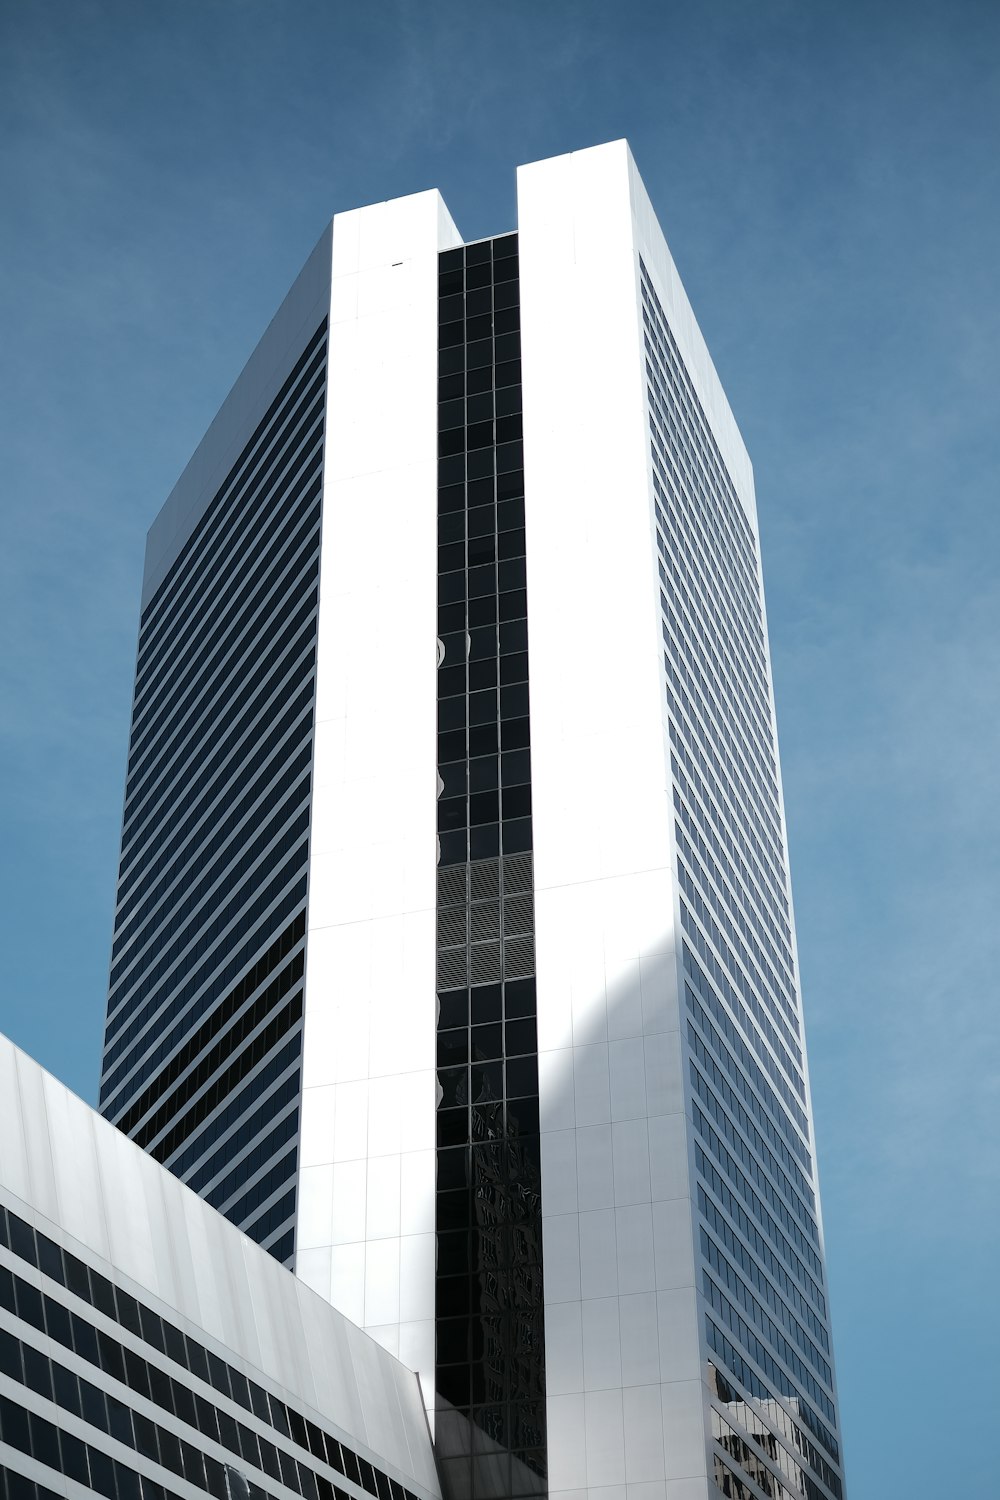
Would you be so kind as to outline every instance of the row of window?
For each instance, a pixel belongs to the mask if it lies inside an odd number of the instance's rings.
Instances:
[[[134,974],[124,984],[119,977],[123,970],[120,965],[114,971],[109,1000],[115,1024],[113,1030],[117,1031],[123,1022],[134,1012],[137,1002],[134,992]],[[289,632],[285,631],[275,643],[273,652],[265,653],[244,684],[248,692],[256,690],[259,677],[267,673],[274,664],[273,653],[283,653],[289,646]],[[317,595],[315,588],[289,629],[293,636],[306,631],[314,636]],[[205,743],[198,749],[203,760],[210,747],[214,750],[218,743],[207,731]],[[193,774],[200,766],[181,761],[175,768],[178,773]],[[300,640],[291,644],[288,666],[304,643]],[[269,694],[269,688],[277,684],[265,684],[265,699]],[[301,732],[307,735],[312,725],[306,725]],[[212,759],[218,760],[218,750]],[[216,725],[216,732],[222,726]]]
[[[791,1275],[746,1215],[734,1216],[739,1225],[739,1234],[709,1195],[704,1185],[699,1182],[697,1189],[699,1208],[706,1225],[753,1279],[769,1276],[787,1301],[817,1338],[820,1347],[829,1354],[830,1344],[828,1330],[804,1294],[800,1285]],[[815,1285],[810,1278],[806,1282],[810,1289]],[[825,1312],[825,1305],[820,1298],[819,1305]]]
[[[247,1118],[239,1128],[227,1137],[223,1146],[200,1164],[197,1170],[184,1180],[193,1191],[199,1192],[225,1167],[233,1165],[225,1180],[239,1184],[236,1175],[245,1171],[247,1177],[266,1160],[279,1139],[277,1133],[288,1122],[289,1136],[297,1131],[298,1108],[293,1109],[271,1135],[260,1136],[261,1131],[273,1121],[283,1108],[298,1099],[298,1074],[292,1074],[260,1103],[252,1115]],[[259,1143],[244,1158],[240,1154],[256,1139]],[[207,1201],[213,1202],[214,1187],[203,1194]]]
[[[773,1500],[793,1500],[796,1495],[802,1500],[826,1500],[825,1496],[768,1429],[754,1430],[752,1443],[726,1421],[713,1406],[712,1411],[712,1435],[726,1453],[744,1473],[757,1482]],[[785,1488],[779,1473],[794,1487],[794,1493]],[[757,1444],[768,1450],[768,1461],[758,1449]]]
[[[759,1252],[762,1243],[768,1243],[789,1274],[819,1305],[823,1305],[820,1299],[817,1283],[775,1221],[767,1212],[760,1200],[747,1201],[750,1213],[699,1143],[695,1141],[695,1161],[701,1179],[698,1185],[699,1193],[707,1186],[736,1226],[746,1243],[754,1246],[755,1252]],[[761,1252],[762,1263],[771,1264],[769,1257]],[[740,1189],[744,1184],[735,1184]]]
[[[224,1075],[235,1087],[269,1049],[258,1048],[256,1037],[249,1047],[243,1045],[255,1027],[269,1019],[269,1025],[261,1033],[281,1038],[290,1029],[301,1009],[301,999],[287,1002],[286,997],[293,986],[301,981],[301,964],[297,977],[291,969],[276,982],[266,1004],[262,996],[259,1012],[254,1008],[246,1013],[237,1027],[222,1040],[217,1057],[207,1060],[186,1077],[180,1089],[131,1137],[144,1146],[148,1145],[171,1119],[188,1103],[216,1069],[242,1045],[243,1049]],[[190,1111],[184,1120],[189,1121],[197,1117]],[[194,1108],[201,1115],[200,1101]],[[276,1009],[283,1001],[284,1005],[281,1011]]]
[[[729,734],[725,737],[733,759],[738,763],[751,795],[755,779],[763,773],[772,743],[770,722],[755,699],[751,699],[740,682],[737,667],[719,654],[726,651],[725,643],[717,643],[714,630],[709,629],[697,600],[692,613],[676,596],[672,602],[661,589],[661,608],[675,640],[674,649],[682,651],[700,670],[699,681],[714,710],[713,716],[722,728],[728,726]],[[765,811],[769,837],[781,840],[771,811]],[[660,575],[665,584],[665,568],[660,567]],[[755,762],[752,770],[747,769],[747,760]]]
[[[727,680],[731,674],[752,697],[761,696],[767,705],[770,700],[759,603],[733,592],[726,553],[718,547],[718,533],[705,518],[708,510],[690,495],[683,483],[660,462],[654,444],[652,474],[657,552],[673,583],[676,598],[688,605],[687,614],[700,622],[699,631],[713,626],[711,637]],[[776,797],[772,746],[766,743],[763,748],[772,762],[771,777],[764,780],[769,795]]]
[[[311,736],[302,744],[300,733],[298,749],[279,742],[273,748],[273,754],[260,768],[244,766],[239,789],[234,799],[227,799],[224,814],[213,820],[211,828],[203,827],[194,847],[185,846],[173,851],[179,858],[151,861],[151,867],[118,912],[119,931],[123,937],[135,922],[143,920],[168,897],[176,898],[177,891],[198,871],[214,860],[221,849],[229,852],[233,841],[244,837],[250,824],[269,808],[282,802],[294,784],[310,771],[312,759]]]
[[[140,673],[146,669],[145,655],[156,638],[158,620],[177,618],[167,604],[189,579],[192,564],[207,563],[213,550],[212,536],[222,533],[224,539],[227,520],[227,505],[238,508],[242,502],[242,493],[239,487],[247,478],[250,465],[260,454],[283,419],[281,414],[297,402],[296,390],[301,388],[303,380],[309,381],[318,359],[325,357],[327,322],[325,318],[310,340],[213,498],[143,611],[140,624],[143,646],[138,663]]]
[[[196,864],[189,883],[150,914],[149,919],[134,935],[134,943],[111,970],[115,977],[141,962],[150,950],[162,955],[161,962],[168,962],[168,954],[180,951],[200,925],[206,913],[216,911],[220,881],[228,893],[266,854],[273,855],[282,847],[279,836],[283,836],[286,848],[295,828],[300,835],[308,826],[308,803],[311,787],[311,769],[307,768],[281,801],[268,800],[260,809],[260,819],[247,824],[213,862]],[[307,804],[305,812],[292,820],[303,803]],[[266,873],[266,859],[258,868],[260,874]]]
[[[204,1052],[202,1063],[218,1064],[238,1040],[242,1040],[303,974],[304,951],[294,951],[304,936],[305,917],[303,912],[283,932],[276,943],[272,944],[236,985],[193,1031],[187,1026],[183,1043],[144,1091],[135,1097],[127,1112],[115,1121],[119,1129],[129,1132],[157,1100],[161,1099]],[[210,1066],[200,1080],[205,1082],[211,1071]],[[225,1028],[229,1028],[221,1040],[216,1040]]]
[[[278,1109],[277,1094],[269,1096],[268,1091],[293,1063],[299,1063],[301,1047],[301,1032],[297,1031],[252,1076],[240,1092],[234,1092],[224,1108],[214,1115],[203,1129],[186,1142],[183,1149],[164,1165],[193,1187],[198,1177],[214,1162],[217,1171],[222,1157],[238,1148],[227,1141],[220,1151],[207,1158],[204,1154],[218,1141],[228,1135],[251,1107],[260,1101],[259,1108],[241,1124],[237,1137],[245,1143],[252,1137],[244,1134],[253,1121],[261,1130]],[[298,1069],[283,1081],[279,1093],[294,1098],[298,1088]],[[186,1175],[194,1165],[200,1170],[191,1176]],[[273,1106],[271,1114],[266,1113]]]
[[[766,930],[759,913],[741,891],[739,900],[704,840],[698,837],[699,850],[694,839],[689,840],[681,828],[680,822],[675,820],[675,833],[679,849],[704,890],[710,892],[723,902],[729,919],[761,962],[765,957],[777,965],[793,997],[795,988],[790,966],[786,969],[783,963],[786,951],[772,929]]]
[[[146,1146],[157,1160],[165,1162],[177,1148],[216,1107],[230,1096],[234,1089],[301,1021],[303,1010],[303,996],[300,988],[240,1053],[229,1067],[197,1098],[184,1116],[177,1120],[165,1135]]]
[[[502,901],[498,899],[474,903],[466,907],[442,907],[437,916],[437,939],[439,949],[530,934],[534,931],[533,903],[530,895],[511,895]]]
[[[687,1036],[698,1067],[692,1062],[693,1075],[700,1073],[723,1101],[746,1140],[765,1163],[773,1162],[775,1174],[779,1170],[788,1177],[796,1192],[811,1212],[815,1212],[815,1195],[797,1160],[748,1086],[733,1088],[694,1026],[690,1021]],[[753,1116],[744,1106],[743,1100],[749,1094]]]
[[[763,912],[768,906],[782,921],[786,907],[785,896],[734,822],[725,815],[707,793],[701,777],[694,773],[687,778],[674,751],[677,742],[672,739],[671,762],[675,784],[696,814],[700,832],[723,859],[728,854],[744,873],[747,886],[758,899],[758,910]],[[666,676],[674,685],[678,685],[677,674],[665,656]]]
[[[481,423],[502,422],[515,417],[519,418],[522,410],[522,395],[520,386],[505,387],[498,391],[491,389],[483,392],[468,394],[464,390],[459,394],[438,403],[438,432],[443,432],[464,426],[471,427]],[[496,441],[506,441],[521,436],[520,430],[501,431]],[[475,503],[474,497],[470,497],[470,506]]]
[[[756,965],[739,962],[714,917],[712,910],[678,855],[677,866],[679,888],[683,891],[690,917],[697,919],[714,948],[727,975],[731,975],[762,1032],[767,1038],[800,1095],[804,1098],[804,1088],[801,1081],[802,1053],[800,1045],[791,1036],[769,991],[760,983]]]
[[[645,266],[640,257],[641,290],[643,303],[654,312],[663,361],[671,369],[671,388],[682,408],[681,420],[706,469],[719,478],[724,501],[722,520],[735,547],[741,554],[749,571],[753,572],[756,554],[754,537],[723,461],[713,434],[670,329],[669,324]]]
[[[294,1218],[296,1198],[296,1166],[293,1158],[288,1171],[288,1178],[293,1184],[280,1200],[273,1203],[256,1219],[245,1225],[240,1222],[233,1210],[226,1210],[226,1216],[249,1237],[283,1263],[291,1258],[291,1245],[294,1235],[294,1222],[276,1245],[267,1241]]]
[[[702,1212],[706,1227],[710,1227],[716,1239],[733,1259],[742,1274],[757,1288],[767,1304],[774,1307],[776,1298],[782,1299],[789,1311],[802,1320],[802,1325],[816,1340],[817,1348],[827,1356],[831,1350],[828,1331],[799,1288],[773,1255],[758,1258],[738,1236],[709,1198],[703,1187],[699,1183],[699,1201],[705,1200]]]
[[[315,643],[317,592],[314,587],[292,617],[250,664],[230,696],[224,721],[172,762],[165,776],[138,801],[136,813],[123,832],[123,859],[142,858],[147,843],[170,835],[194,804],[197,797],[232,759],[233,765],[227,777],[253,757],[261,738],[260,729],[268,730],[285,711],[291,697],[309,680],[315,663]],[[168,737],[165,744],[177,748]]]
[[[720,800],[728,808],[739,809],[743,816],[738,820],[752,841],[755,833],[767,845],[767,837],[754,807],[760,812],[765,812],[737,748],[731,754],[725,745],[720,746],[719,739],[707,733],[692,714],[692,705],[683,688],[675,695],[668,689],[668,705],[675,720],[675,728]],[[780,871],[785,868],[780,844],[771,843],[767,848],[773,866]],[[723,739],[730,738],[724,729]]]
[[[192,582],[186,610],[166,623],[165,659],[154,680],[138,691],[133,707],[136,719],[131,742],[136,748],[156,717],[162,717],[168,694],[171,701],[182,691],[187,698],[246,631],[247,624],[313,525],[317,509],[316,464],[322,458],[323,390],[318,388],[314,405],[306,412],[279,455],[284,470],[259,494],[257,508],[239,516],[224,539],[228,550],[215,560],[210,574],[218,586],[214,589]],[[132,760],[130,773],[139,762]]]
[[[840,1462],[839,1444],[833,1434],[781,1371],[771,1387],[762,1380],[758,1372],[715,1323],[710,1315],[706,1314],[706,1334],[708,1346],[733,1378],[756,1400],[767,1404],[770,1423],[793,1441],[807,1462],[831,1489],[835,1487],[828,1474],[836,1478],[836,1473],[797,1425],[802,1424],[836,1463]],[[783,1399],[794,1403],[795,1418],[788,1412],[774,1393],[779,1390]]]
[[[683,495],[664,485],[657,474],[654,478],[654,511],[656,519],[656,539],[661,579],[666,587],[668,573],[673,595],[686,619],[701,620],[703,629],[711,624],[717,655],[728,673],[733,674],[747,694],[769,706],[766,661],[756,642],[747,634],[747,623],[726,590],[718,588],[718,572],[714,558],[702,543],[703,529],[685,504]],[[769,779],[761,785],[772,804],[777,804],[776,786]],[[715,588],[708,580],[716,577]]]
[[[535,968],[534,937],[529,935],[509,938],[505,941],[487,941],[465,946],[438,950],[436,983],[439,992],[470,985],[479,988],[501,982],[507,982],[532,976]],[[450,869],[461,868],[453,865]]]
[[[312,707],[315,646],[306,633],[275,666],[241,709],[237,707],[211,753],[176,789],[171,782],[171,795],[151,801],[133,842],[124,846],[119,875],[119,903],[134,884],[154,877],[162,867],[155,862],[161,857],[168,861],[178,854],[187,861],[210,829],[199,826],[216,807],[229,800],[236,785],[241,785],[267,763],[285,738],[299,740],[300,720]],[[155,844],[155,853],[146,847],[151,837]]]
[[[128,771],[131,785],[141,768],[158,749],[165,724],[174,726],[179,739],[198,712],[198,707],[219,684],[231,679],[234,663],[267,624],[288,607],[288,599],[296,593],[303,567],[316,552],[322,461],[322,411],[317,407],[313,427],[303,447],[267,498],[266,524],[250,557],[241,555],[238,539],[232,540],[236,556],[245,565],[232,577],[227,607],[220,617],[214,608],[200,632],[185,646],[189,655],[157,681],[146,706],[143,725],[134,725]],[[211,591],[212,605],[221,602]]]
[[[214,848],[213,837],[221,809],[234,803],[259,771],[261,787],[293,762],[295,748],[309,745],[315,684],[315,646],[311,644],[289,670],[288,676],[282,675],[302,648],[300,641],[243,714],[238,716],[217,744],[216,751],[182,789],[157,808],[157,820],[150,830],[155,839],[155,853],[151,850],[149,867],[140,859],[124,878],[125,882],[137,881],[140,895],[148,881],[155,880],[168,861],[182,868],[200,856],[203,846]],[[111,1031],[116,1035],[130,1018],[130,1013],[111,1013]],[[119,1038],[106,1049],[112,1061],[120,1055],[124,1044]],[[135,1026],[128,1027],[129,1038],[135,1035]],[[142,854],[145,845],[134,846]]]
[[[804,1462],[839,1500],[843,1494],[842,1481],[837,1471],[807,1434],[812,1434],[832,1458],[839,1463],[839,1447],[833,1435],[808,1404],[797,1393],[790,1390],[784,1392],[784,1399],[796,1403],[794,1418],[746,1359],[707,1313],[705,1322],[708,1347],[712,1350],[722,1368],[709,1364],[710,1379],[736,1407],[737,1414],[743,1411],[744,1398],[722,1372],[723,1368],[750,1393],[755,1422],[764,1423],[759,1406],[766,1408],[766,1425],[790,1441]],[[814,1483],[810,1488],[810,1500],[827,1500],[825,1495]],[[775,1390],[786,1384],[787,1380],[773,1383]]]
[[[804,1084],[755,993],[748,984],[741,985],[739,994],[695,920],[687,901],[680,902],[682,927],[715,985],[746,1032],[753,1046],[786,1103],[790,1103],[793,1115],[805,1135],[808,1129],[804,1112],[797,1100],[805,1101]],[[776,1064],[761,1040],[765,1036],[782,1064],[784,1073]],[[792,1084],[786,1082],[785,1074]]]
[[[142,730],[141,721],[175,684],[190,680],[191,669],[198,670],[197,655],[218,649],[223,633],[230,634],[236,610],[245,615],[247,575],[260,577],[306,512],[301,498],[310,481],[304,479],[322,445],[325,390],[325,365],[304,393],[292,419],[278,435],[266,461],[226,525],[217,533],[216,546],[207,556],[198,556],[186,575],[184,595],[174,601],[171,613],[162,622],[161,638],[151,661],[145,661],[145,635],[140,642],[141,667],[133,708],[136,721],[130,743],[134,747]],[[217,581],[216,589],[205,587],[209,576]],[[245,560],[246,568],[240,569],[238,560]]]
[[[201,1006],[208,1006],[216,995],[224,994],[238,974],[262,953],[275,932],[285,925],[299,903],[292,898],[292,891],[300,891],[299,901],[304,900],[306,880],[303,875],[282,898],[283,891],[305,865],[309,843],[305,838],[288,856],[265,886],[251,885],[253,899],[233,920],[233,913],[240,910],[236,903],[230,903],[231,926],[225,931],[217,921],[194,940],[183,962],[165,978],[166,982],[148,998],[143,1020],[163,1022],[187,1007],[187,1002],[198,995]],[[158,1011],[161,997],[167,1001],[162,1011]]]
[[[754,665],[750,655],[737,649],[754,632],[752,622],[761,610],[759,594],[737,601],[727,583],[732,581],[728,559],[709,523],[703,526],[690,503],[691,492],[663,447],[658,429],[651,420],[651,451],[654,504],[658,521],[663,518],[662,536],[670,536],[676,568],[668,568],[674,578],[679,571],[682,587],[686,579],[694,593],[694,609],[684,612],[690,627],[689,646],[713,663],[710,676],[724,706],[731,700],[737,714],[723,713],[732,725],[745,754],[762,766],[766,786],[773,791],[776,766],[770,718],[761,716],[755,691],[745,689],[744,681],[753,682],[749,669]],[[730,619],[738,641],[729,645],[728,634],[720,633],[710,612],[702,606],[703,579],[695,571],[699,566],[708,579],[708,593],[715,596]],[[666,543],[661,549],[658,536],[657,549],[663,557],[672,555]],[[727,660],[736,645],[736,661]]]
[[[167,999],[159,999],[152,1005],[130,1015],[113,1040],[106,1044],[103,1069],[102,1106],[110,1094],[116,1091],[141,1059],[142,1065],[138,1081],[143,1081],[159,1063],[187,1034],[192,1020],[186,1013],[195,1001],[200,1015],[211,1008],[224,994],[234,979],[254,958],[253,947],[244,949],[243,961],[235,968],[231,960],[221,972],[212,976],[213,981],[207,993],[199,996],[197,985],[184,984]],[[311,682],[306,690],[311,700],[313,690]]]
[[[726,815],[725,822],[743,847],[748,863],[758,866],[764,879],[779,903],[785,899],[785,873],[783,864],[777,861],[766,843],[758,844],[755,820],[727,782],[722,782],[705,766],[702,772]],[[713,698],[692,652],[677,649],[664,621],[662,628],[663,639],[669,649],[663,657],[667,681],[681,700],[694,702],[696,708],[706,718],[704,695]],[[677,744],[678,753],[684,748]]]
[[[683,776],[677,776],[671,791],[674,808],[695,848],[703,859],[716,861],[730,883],[740,889],[744,907],[772,934],[776,941],[791,944],[791,933],[781,907],[775,901],[756,871],[746,860],[714,808],[705,809],[693,788]]]
[[[763,766],[759,742],[749,742],[745,733],[745,721],[737,719],[732,712],[731,687],[720,679],[717,658],[715,671],[702,652],[688,612],[678,601],[678,609],[688,629],[682,629],[677,612],[666,599],[666,568],[660,562],[661,633],[672,657],[686,665],[685,680],[690,688],[690,696],[682,691],[679,695],[684,708],[697,732],[694,737],[701,747],[711,751],[714,764],[729,784],[739,786],[739,797],[749,799],[760,815],[765,836],[783,852],[776,786]]]
[[[153,758],[137,769],[127,782],[124,816],[125,836],[131,840],[137,813],[143,811],[165,778],[175,778],[180,763],[198,763],[198,755],[203,752],[206,732],[210,733],[220,701],[242,708],[250,688],[268,671],[308,616],[308,601],[314,594],[318,576],[318,502],[322,477],[319,473],[312,483],[313,521],[308,544],[300,549],[286,587],[272,594],[267,608],[256,622],[256,628],[241,638],[238,646],[209,681],[199,683],[197,695],[173,716],[168,712],[158,720],[152,746]]]
[[[702,1290],[709,1305],[768,1378],[781,1386],[789,1386],[788,1394],[806,1391],[829,1421],[836,1421],[836,1414],[832,1400],[801,1359],[759,1307],[759,1318],[771,1346],[777,1349],[785,1363],[794,1373],[794,1380],[774,1357],[768,1344],[763,1343],[734,1305],[715,1283],[708,1271],[704,1269],[702,1277]]]
[[[724,1405],[726,1414],[752,1434],[754,1441],[766,1448],[769,1455],[777,1458],[779,1467],[783,1473],[789,1472],[786,1459],[799,1468],[800,1461],[812,1469],[836,1500],[842,1500],[843,1488],[841,1480],[836,1471],[784,1408],[770,1396],[754,1398],[745,1396],[713,1361],[708,1361],[708,1387],[717,1400]],[[809,1500],[825,1500],[825,1496],[809,1475],[802,1471],[801,1477]],[[783,1449],[782,1440],[788,1443],[791,1451]],[[765,1407],[766,1419],[760,1409],[761,1401]],[[724,1337],[716,1331],[717,1340]]]
[[[494,686],[468,691],[463,685],[458,693],[441,694],[438,699],[437,722],[439,733],[528,716],[529,706],[528,683],[526,679],[505,684],[498,688]],[[457,684],[446,680],[439,686],[451,689]],[[518,660],[522,661],[526,653],[517,653]]]
[[[748,857],[748,863],[758,869],[773,893],[783,890],[783,866],[759,838],[758,819],[720,767],[718,756],[693,732],[683,709],[688,706],[686,694],[678,681],[684,665],[678,669],[678,658],[665,653],[665,671],[668,683],[666,691],[671,716],[672,750],[712,810],[716,820],[738,840]]]
[[[660,325],[667,339],[672,338],[664,323],[655,322],[644,312],[644,344],[652,431],[655,437],[654,451],[687,498],[706,535],[717,535],[723,559],[725,579],[749,621],[753,621],[758,599],[758,587],[755,546],[747,547],[743,539],[735,534],[729,520],[738,511],[745,525],[741,503],[727,504],[734,496],[728,471],[717,451],[712,460],[706,462],[702,440],[705,435],[712,441],[709,425],[700,409],[695,419],[680,387],[687,377],[682,360],[672,364],[661,356],[662,346],[658,347]],[[675,369],[681,379],[674,379]]]
[[[309,675],[299,667],[291,684],[286,683],[280,713],[272,703],[265,724],[258,726],[249,743],[235,748],[233,760],[223,763],[218,775],[209,782],[203,774],[175,807],[161,809],[155,850],[148,850],[119,875],[117,921],[129,914],[135,904],[167,871],[171,880],[207,847],[214,851],[216,838],[224,837],[248,810],[282,769],[290,766],[289,755],[302,740],[300,719],[312,709],[312,684],[308,680],[303,690],[298,686]],[[140,843],[132,847],[136,855],[144,848]]]
[[[297,1107],[284,1117],[269,1134],[262,1137],[248,1154],[244,1157],[217,1183],[202,1195],[206,1202],[221,1210],[237,1222],[243,1216],[248,1206],[243,1202],[225,1207],[227,1200],[268,1163],[289,1140],[297,1139],[298,1125]],[[275,1169],[273,1169],[254,1185],[256,1191],[269,1178]],[[282,1163],[282,1175],[276,1182],[284,1183],[287,1174]],[[268,1194],[261,1192],[258,1203]],[[268,1191],[273,1191],[274,1182]]]
[[[181,984],[197,986],[214,971],[222,956],[254,925],[296,874],[306,866],[308,855],[309,809],[306,805],[290,826],[285,828],[257,866],[233,893],[231,887],[222,888],[228,898],[225,905],[208,911],[209,919],[201,925],[194,921],[160,951],[160,956],[150,964],[133,993],[145,1000],[160,989],[173,990]]]
[[[179,1495],[97,1448],[56,1427],[45,1418],[21,1408],[5,1397],[0,1397],[0,1439],[12,1448],[85,1485],[92,1491],[111,1500],[180,1500]],[[60,1494],[16,1472],[5,1464],[0,1471],[0,1495],[6,1500],[65,1500],[65,1487]],[[232,1489],[238,1489],[250,1500],[265,1500],[265,1492],[257,1485],[243,1487],[238,1479],[230,1486],[227,1466],[213,1465],[208,1476],[202,1464],[202,1487],[221,1500],[232,1500]]]
[[[523,1018],[534,1019],[536,1012],[535,978],[529,977],[502,983],[495,983],[438,993],[439,1026],[444,1029],[473,1026]]]
[[[696,1064],[690,1060],[690,1073],[693,1094],[701,1101],[733,1148],[736,1157],[754,1178],[770,1174],[768,1179],[812,1237],[817,1238],[814,1218],[795,1187],[747,1113],[738,1108],[738,1100],[732,1095],[726,1102],[732,1110],[732,1118]]]
[[[811,1159],[801,1135],[795,1128],[797,1106],[779,1069],[754,1031],[748,1032],[757,1056],[765,1066],[767,1077],[748,1047],[728,1010],[716,994],[686,942],[682,946],[684,967],[690,983],[686,980],[684,988],[687,1008],[697,1021],[714,1052],[756,1113],[754,1097],[744,1086],[740,1067],[745,1071],[770,1115],[801,1160],[811,1167]],[[718,1033],[708,1018],[709,1014],[719,1029]]]
[[[682,798],[678,786],[673,786],[672,797],[676,816],[675,831],[679,848],[700,861],[716,885],[730,901],[731,910],[738,913],[751,912],[754,930],[761,935],[765,928],[775,942],[781,941],[768,912],[762,904],[750,901],[748,881],[741,878],[749,874],[741,862],[734,863],[714,838],[711,847]],[[740,904],[732,899],[732,885],[739,890]]]
[[[707,1116],[696,1102],[692,1104],[692,1117],[696,1133],[752,1217],[794,1270],[794,1263],[786,1253],[786,1246],[795,1251],[796,1260],[801,1258],[815,1277],[822,1277],[821,1262],[815,1250],[787,1209],[783,1201],[763,1174],[752,1177],[742,1170]],[[718,1176],[696,1141],[696,1160],[706,1162],[702,1174],[705,1182],[718,1192]]]
[[[827,1386],[832,1385],[832,1374],[828,1361],[765,1277],[745,1275],[743,1266],[737,1269],[707,1232],[702,1228],[700,1239],[702,1258],[720,1284],[744,1310],[777,1353],[788,1363],[799,1357],[783,1337],[782,1329],[790,1335],[808,1362]],[[751,1280],[760,1296],[760,1300],[751,1289]],[[774,1314],[773,1319],[765,1309]]]
[[[762,984],[764,979],[769,988],[761,991],[781,1029],[789,1035],[790,1045],[795,1049],[801,1030],[796,1002],[795,980],[782,968],[769,938],[757,939],[758,924],[752,924],[745,919],[728,886],[723,881],[723,891],[730,901],[724,901],[717,889],[706,877],[702,865],[684,835],[678,832],[681,850],[702,890],[746,968]]]
[[[701,1035],[747,1105],[758,1123],[776,1149],[790,1150],[810,1174],[812,1169],[811,1155],[776,1094],[728,1015],[717,999],[715,1007],[728,1024],[721,1023],[728,1039],[723,1041],[690,984],[685,982],[685,999],[689,1013],[697,1022]],[[692,1040],[692,1047],[704,1065],[704,1054],[701,1042]],[[691,1037],[696,1036],[689,1022]],[[790,1161],[792,1156],[783,1156],[783,1160]]]
[[[537,1138],[539,1131],[539,1112],[537,1095],[504,1100],[493,1099],[487,1102],[452,1108],[439,1105],[436,1118],[436,1137],[438,1150],[469,1144],[469,1140],[494,1140],[506,1137],[525,1139]],[[463,1207],[461,1222],[445,1222],[439,1198],[438,1231],[464,1228],[467,1221],[468,1209]]]
[[[292,622],[306,618],[303,602],[318,577],[319,476],[302,503],[307,512],[290,544],[294,557],[281,556],[255,592],[268,594],[261,604],[254,594],[245,604],[255,614],[248,630],[242,621],[234,644],[224,640],[214,653],[206,650],[204,663],[189,674],[184,700],[158,706],[147,761],[132,774],[127,787],[125,838],[130,842],[143,823],[138,816],[162,790],[162,778],[175,779],[179,760],[203,759],[205,731],[210,731],[221,699],[241,710],[254,683],[260,680],[260,667],[276,661],[281,641],[288,641],[294,633]]]

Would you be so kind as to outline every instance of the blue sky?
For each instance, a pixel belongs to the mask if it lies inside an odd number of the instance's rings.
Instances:
[[[624,135],[629,138],[755,463],[852,1500],[995,1492],[993,1369],[1000,1319],[993,1290],[1000,1253],[1000,900],[1000,588],[1000,8],[993,1],[720,0],[359,3],[319,0],[0,0],[0,448],[4,454],[0,562],[0,1027],[90,1101],[96,1088],[144,532],[332,211],[438,185],[467,239],[514,227],[514,164]]]

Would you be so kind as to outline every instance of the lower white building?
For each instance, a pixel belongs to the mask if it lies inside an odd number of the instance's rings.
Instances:
[[[0,1037],[0,1493],[8,1500],[78,1499],[95,1493],[111,1500],[231,1500],[441,1500],[418,1378],[8,1041]]]

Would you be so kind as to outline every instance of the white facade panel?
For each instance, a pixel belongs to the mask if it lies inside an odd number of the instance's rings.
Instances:
[[[681,1086],[673,845],[649,467],[637,259],[658,233],[624,142],[520,168],[518,186],[523,368],[538,1009],[546,1300],[567,1297],[561,1262],[579,1256],[584,1358],[578,1389],[588,1393],[583,1407],[561,1404],[557,1424],[575,1454],[571,1468],[549,1473],[552,1492],[661,1480],[671,1474],[660,1414],[672,1409],[678,1352],[671,1323],[655,1313],[642,1347],[623,1364],[622,1310],[631,1330],[639,1308],[652,1312],[660,1274],[669,1280],[687,1327],[696,1329],[689,1144]],[[568,1159],[576,1132],[578,1214],[566,1213],[566,1188],[549,1168]],[[683,1342],[684,1374],[700,1379],[698,1337]],[[728,412],[706,353],[698,360],[702,380]],[[675,273],[670,283],[677,307],[688,307]],[[699,1421],[700,1469],[704,1476],[706,1446]],[[691,318],[689,340],[704,349]]]
[[[336,216],[333,227],[330,355],[319,627],[312,856],[310,873],[299,1210],[298,1273],[419,1371],[430,1408],[434,1378],[435,1010],[436,397],[438,252],[461,242],[438,193],[430,192]]]

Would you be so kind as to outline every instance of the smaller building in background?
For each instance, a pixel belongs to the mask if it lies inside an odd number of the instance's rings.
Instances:
[[[312,1500],[441,1500],[418,1377],[26,1056],[0,1036],[0,1495],[5,1500],[74,1499],[92,1492],[117,1500],[262,1500],[266,1496]]]

